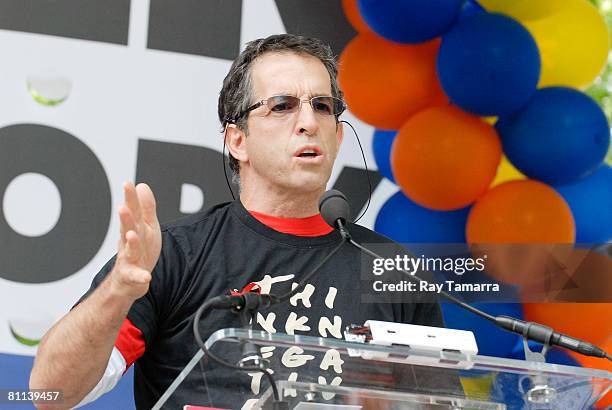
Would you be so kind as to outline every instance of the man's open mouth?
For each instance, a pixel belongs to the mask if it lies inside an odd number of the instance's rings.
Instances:
[[[295,156],[302,158],[314,158],[319,156],[322,155],[322,151],[317,147],[304,147],[296,152]]]

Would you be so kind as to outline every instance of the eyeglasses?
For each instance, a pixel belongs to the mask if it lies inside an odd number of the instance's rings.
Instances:
[[[308,102],[315,113],[323,115],[329,115],[338,116],[344,112],[346,108],[346,104],[340,99],[329,96],[317,96],[307,100],[301,100],[296,96],[280,95],[278,96],[273,96],[268,99],[259,101],[249,107],[241,113],[241,117],[258,108],[265,105],[272,115],[281,117],[288,114],[297,112],[301,107],[302,102]]]

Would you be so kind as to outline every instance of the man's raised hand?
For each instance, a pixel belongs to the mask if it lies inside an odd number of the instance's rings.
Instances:
[[[120,239],[118,245],[117,259],[111,275],[111,285],[117,293],[135,300],[147,293],[151,279],[151,273],[159,257],[161,248],[161,233],[159,223],[156,214],[156,208],[154,196],[148,185],[142,183],[135,186],[131,183],[124,183],[124,191],[125,203],[119,208],[120,226]]]

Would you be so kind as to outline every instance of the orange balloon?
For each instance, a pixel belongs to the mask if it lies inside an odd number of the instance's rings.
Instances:
[[[563,198],[553,189],[547,185],[535,180],[516,180],[503,183],[493,188],[477,201],[470,211],[466,226],[466,238],[474,255],[480,257],[487,257],[486,270],[489,275],[502,282],[529,288],[531,294],[534,289],[549,290],[546,279],[557,274],[571,247],[558,244],[573,244],[575,237],[575,229],[573,217],[569,207]],[[545,300],[544,295],[534,300]]]
[[[612,362],[604,358],[597,358],[578,354],[574,352],[569,353],[584,367],[594,369],[600,369],[612,372]],[[612,390],[606,396],[596,403],[595,408],[598,409],[609,409],[612,405]],[[606,341],[597,345],[608,353],[612,353],[612,334]],[[598,385],[594,385],[594,393],[597,394],[601,393],[601,388],[597,389]]]
[[[356,30],[360,33],[371,32],[371,30],[362,18],[357,4],[357,0],[342,0],[342,6],[345,14],[348,20],[355,30]]]
[[[612,303],[524,303],[524,316],[527,321],[534,321],[552,327],[555,331],[579,338],[598,345],[612,337]]]
[[[479,199],[471,210],[467,220],[466,235],[468,243],[479,243],[483,244],[500,243],[573,243],[575,239],[575,228],[574,221],[570,208],[562,197],[551,187],[543,183],[533,180],[519,180],[506,182],[496,186]]]
[[[402,45],[391,42],[371,33],[361,33],[349,43],[340,56],[338,81],[345,94],[345,99],[350,111],[361,120],[378,128],[385,129],[398,129],[413,114],[424,108],[437,104],[445,104],[448,100],[442,90],[436,75],[436,58],[440,41],[435,40],[415,45]]]
[[[396,182],[407,196],[419,205],[436,210],[449,210],[462,208],[473,202],[487,190],[496,173],[501,156],[501,144],[494,128],[478,117],[467,113],[454,106],[446,105],[426,109],[413,116],[402,126],[397,135],[391,151],[391,166]]]

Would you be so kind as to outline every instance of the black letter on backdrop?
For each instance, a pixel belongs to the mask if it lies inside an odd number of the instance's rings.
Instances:
[[[162,223],[186,215],[180,211],[181,189],[183,184],[193,184],[202,190],[204,197],[202,210],[222,202],[231,201],[231,197],[223,173],[221,153],[212,149],[198,146],[139,139],[136,179],[139,182],[146,182],[155,194],[158,218]],[[234,194],[238,195],[238,188],[233,185]],[[228,177],[231,181],[231,172],[228,167]]]
[[[321,0],[297,1],[276,0],[275,1],[287,32],[312,37],[318,38],[329,44],[336,55],[339,55],[349,42],[357,33],[347,20],[342,7],[341,0]]]
[[[149,16],[148,48],[233,60],[238,56],[240,48],[241,20],[246,17],[254,18],[256,16],[242,16],[242,0],[184,0],[180,1],[158,0],[151,0]],[[343,12],[341,0],[323,0],[295,1],[277,0],[276,5],[287,32],[290,33],[316,37],[330,44],[335,54],[339,55],[346,45],[356,34]]]
[[[127,45],[128,37],[130,10],[130,0],[101,1],[97,0],[70,0],[52,1],[26,0],[10,1],[0,1],[0,29],[35,33]]]
[[[8,225],[4,213],[0,210],[0,277],[8,280],[25,283],[44,283],[59,280],[74,274],[87,264],[98,251],[105,238],[109,226],[111,207],[111,198],[107,176],[97,157],[86,145],[74,136],[56,128],[33,124],[19,124],[0,128],[0,199],[4,198],[7,187],[13,179],[24,173],[37,173],[45,175],[55,183],[61,196],[61,212],[58,222],[47,234],[37,237],[24,236],[16,232]]]
[[[364,206],[366,205],[369,194],[368,189],[368,181],[365,169],[345,166],[340,173],[334,184],[333,188],[343,192],[347,198],[351,212],[351,219],[354,220],[359,214]],[[369,170],[370,178],[372,185],[372,193],[374,191],[382,179],[382,175],[377,171]]]
[[[242,0],[183,0],[179,1],[161,0],[150,0],[148,39],[148,48],[232,60],[238,56],[240,45],[241,17]]]

